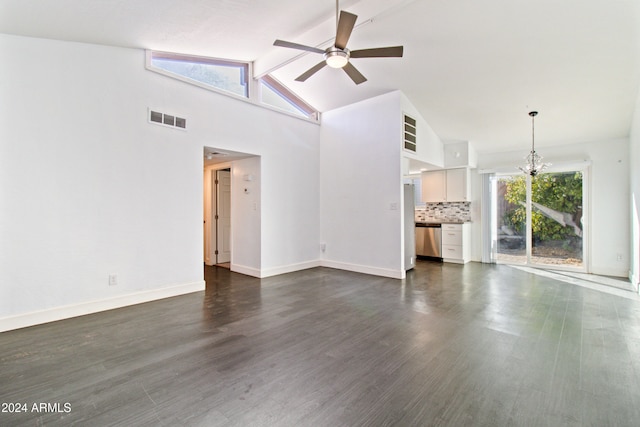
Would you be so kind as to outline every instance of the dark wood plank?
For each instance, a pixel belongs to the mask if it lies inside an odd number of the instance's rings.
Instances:
[[[542,277],[510,267],[472,263],[465,266],[423,262],[402,281],[324,268],[313,269],[259,280],[214,267],[205,269],[207,291],[0,334],[0,402],[28,403],[28,413],[0,413],[0,426],[62,425],[188,425],[219,426],[258,425],[370,426],[374,425],[485,426],[552,425],[640,425],[640,307],[638,302]],[[71,412],[31,412],[33,403],[70,403]]]

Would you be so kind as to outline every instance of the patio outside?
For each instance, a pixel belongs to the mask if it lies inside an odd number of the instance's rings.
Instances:
[[[578,267],[583,267],[582,192],[582,172],[566,172],[564,173],[545,173],[532,178],[531,222],[532,232],[531,265],[548,265]],[[526,193],[527,177],[522,175],[499,178],[497,182],[497,261],[502,263],[517,264],[527,264],[526,243]]]

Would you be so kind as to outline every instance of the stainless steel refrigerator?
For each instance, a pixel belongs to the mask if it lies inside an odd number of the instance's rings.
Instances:
[[[404,184],[404,204],[403,208],[404,222],[404,260],[405,270],[409,270],[415,268],[416,254],[415,225],[415,211],[414,188],[414,184]]]

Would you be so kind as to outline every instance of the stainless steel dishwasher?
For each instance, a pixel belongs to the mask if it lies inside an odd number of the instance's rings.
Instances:
[[[437,223],[416,223],[416,255],[419,256],[442,259],[442,231],[441,224]]]

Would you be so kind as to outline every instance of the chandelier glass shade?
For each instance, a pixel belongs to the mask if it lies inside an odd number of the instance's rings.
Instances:
[[[536,153],[535,148],[534,118],[539,113],[536,111],[532,111],[528,113],[532,120],[532,148],[530,153],[525,157],[526,163],[524,166],[519,167],[520,170],[526,174],[532,176],[532,177],[545,170],[551,163],[544,163],[541,156]]]

